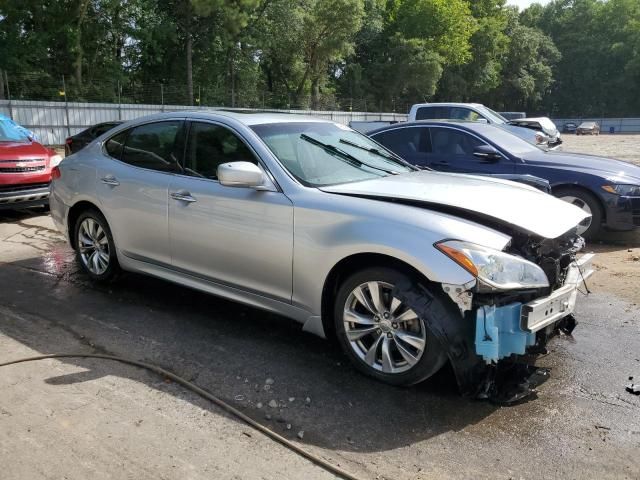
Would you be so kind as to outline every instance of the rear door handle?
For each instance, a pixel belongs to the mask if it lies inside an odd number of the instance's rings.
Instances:
[[[174,192],[170,193],[171,198],[175,200],[182,201],[189,203],[192,203],[197,201],[189,192],[185,191],[177,191],[179,192]]]
[[[116,186],[120,185],[120,182],[112,175],[108,175],[102,178],[101,177],[101,182],[104,184],[112,186]]]

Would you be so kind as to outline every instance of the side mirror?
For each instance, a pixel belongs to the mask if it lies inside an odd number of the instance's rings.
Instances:
[[[243,161],[220,164],[217,169],[217,176],[220,183],[226,186],[256,188],[261,187],[265,182],[265,173],[254,163]]]
[[[488,162],[495,162],[499,160],[501,156],[499,152],[493,147],[489,145],[479,145],[474,150],[473,155],[482,159]]]

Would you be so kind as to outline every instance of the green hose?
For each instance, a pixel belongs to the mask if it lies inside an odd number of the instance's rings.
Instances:
[[[97,354],[49,354],[18,359],[0,364],[1,367],[22,363],[47,359],[64,358],[95,358],[116,361],[152,371],[173,381],[209,400],[227,412],[242,420],[247,424],[270,438],[331,473],[347,480],[360,480],[359,478],[315,455],[252,419],[234,407],[222,400],[192,383],[160,367],[142,362],[111,355]]]

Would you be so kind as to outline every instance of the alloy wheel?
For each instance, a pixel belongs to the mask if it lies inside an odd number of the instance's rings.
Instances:
[[[92,218],[85,218],[82,222],[78,230],[78,241],[77,243],[81,259],[85,267],[92,273],[96,275],[103,275],[109,267],[110,259],[110,251],[108,239],[106,232],[96,220]]]
[[[563,196],[558,198],[577,207],[581,209],[590,215],[594,215],[592,211],[588,204],[582,199],[574,196]],[[591,216],[582,221],[578,225],[577,234],[582,235],[588,230],[592,223],[592,218]]]
[[[348,341],[355,354],[370,367],[380,372],[393,374],[405,372],[416,365],[425,352],[426,342],[426,329],[424,323],[413,310],[409,308],[393,295],[394,284],[377,281],[369,281],[358,286],[349,295],[345,303],[343,318],[345,332]]]

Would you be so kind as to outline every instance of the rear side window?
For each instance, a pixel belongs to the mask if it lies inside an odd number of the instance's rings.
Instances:
[[[179,138],[182,128],[183,121],[167,121],[147,124],[133,128],[128,135],[121,157],[122,161],[137,167],[166,172],[176,172],[181,171],[179,163],[181,156],[181,148]]]
[[[449,119],[450,117],[449,107],[437,107],[422,107],[417,109],[416,116],[416,120],[439,119]]]
[[[419,166],[427,166],[427,158],[426,154],[431,152],[431,143],[428,128],[424,127],[407,127],[405,128],[399,128],[383,132],[372,136],[372,138],[410,163]]]
[[[229,129],[218,125],[200,122],[192,122],[189,131],[185,164],[186,173],[211,179],[217,179],[217,169],[220,164],[229,162],[246,161],[258,164],[256,157],[243,141]]]
[[[110,139],[105,143],[105,148],[108,154],[113,158],[120,159],[128,132],[129,131],[123,131]]]

